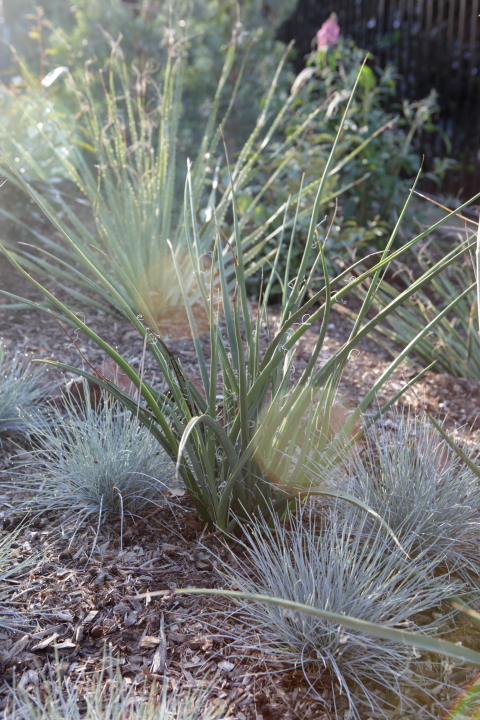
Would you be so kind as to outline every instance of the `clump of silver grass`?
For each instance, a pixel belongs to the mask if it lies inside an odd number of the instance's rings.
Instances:
[[[35,671],[27,671],[21,679],[18,686],[12,690],[7,708],[1,716],[6,720],[100,720],[123,720],[128,717],[137,720],[229,720],[230,716],[224,711],[224,704],[212,698],[212,686],[206,683],[203,689],[200,684],[194,689],[186,689],[180,686],[170,692],[165,684],[158,694],[157,689],[153,686],[149,693],[136,694],[134,689],[125,685],[120,675],[112,672],[111,667],[109,672],[100,672],[86,680],[82,675],[73,683],[66,683],[62,689],[60,677],[52,682],[40,677]],[[42,680],[42,694],[38,690],[39,680]]]
[[[391,627],[403,628],[433,636],[446,629],[449,615],[432,614],[454,591],[453,585],[441,579],[433,580],[428,564],[411,564],[386,531],[378,526],[370,531],[357,511],[332,507],[318,519],[305,507],[292,519],[289,529],[275,518],[271,528],[265,521],[245,530],[243,545],[246,560],[239,559],[239,567],[234,570],[224,566],[224,574],[236,589],[289,600]],[[429,681],[423,679],[420,655],[409,647],[371,637],[303,614],[260,603],[237,601],[241,606],[241,618],[252,631],[241,641],[246,651],[255,649],[302,668],[312,687],[316,680],[331,686],[332,702],[342,694],[348,704],[349,717],[359,719],[363,712],[389,717],[394,706],[406,713],[421,711],[414,700],[404,697],[406,687],[420,687],[428,694]]]
[[[478,478],[451,449],[427,419],[397,413],[392,429],[372,427],[366,434],[364,451],[355,450],[346,463],[346,473],[340,485],[375,510],[388,524],[408,552],[417,556],[425,555],[439,564],[446,564],[449,570],[459,572],[464,576],[480,572],[480,498]]]
[[[111,515],[135,514],[162,494],[173,480],[174,467],[148,429],[141,424],[133,414],[108,397],[102,397],[99,402],[92,401],[86,385],[82,401],[66,396],[63,411],[53,406],[47,418],[39,422],[36,416],[30,418],[29,428],[39,445],[30,454],[29,462],[31,475],[22,481],[21,474],[16,482],[26,491],[38,510],[50,509],[62,511],[68,516],[77,515],[80,521],[89,519],[101,524]]]
[[[12,576],[20,572],[34,562],[36,558],[31,555],[19,563],[17,559],[14,546],[15,542],[21,529],[17,529],[0,540],[0,627],[17,629],[24,628],[30,624],[30,620],[27,614],[18,611],[18,606],[11,602],[11,598],[12,590],[18,589],[16,585],[13,586],[6,582]]]
[[[0,346],[0,434],[9,432],[27,433],[27,427],[25,416],[38,416],[43,406],[46,393],[45,376],[45,369],[41,366],[33,366],[26,355],[17,350],[11,355]]]

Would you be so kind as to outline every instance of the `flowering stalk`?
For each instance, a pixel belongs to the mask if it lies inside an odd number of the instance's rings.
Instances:
[[[337,22],[337,17],[336,13],[332,13],[328,19],[323,24],[317,33],[317,46],[319,51],[325,51],[335,46],[338,40],[340,33],[340,28]]]

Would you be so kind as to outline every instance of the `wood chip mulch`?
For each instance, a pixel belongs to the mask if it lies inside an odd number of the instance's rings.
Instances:
[[[123,550],[119,548],[120,528],[118,522],[103,530],[92,553],[95,532],[94,528],[81,529],[73,539],[74,526],[66,522],[59,533],[61,518],[47,513],[18,534],[14,549],[16,563],[38,553],[38,561],[8,579],[13,588],[9,599],[16,611],[25,612],[30,625],[18,632],[2,629],[0,633],[0,710],[5,707],[14,674],[20,687],[33,688],[51,675],[51,668],[73,681],[81,675],[85,680],[105,665],[105,650],[114,660],[125,682],[141,691],[154,680],[162,680],[165,674],[172,686],[192,687],[213,682],[212,697],[227,702],[230,713],[238,720],[317,717],[329,719],[328,705],[321,704],[310,697],[302,675],[270,657],[267,670],[264,657],[257,653],[244,657],[232,651],[225,637],[235,631],[234,606],[210,598],[179,596],[136,598],[149,591],[187,587],[217,587],[225,585],[217,568],[229,551],[214,538],[203,540],[204,532],[186,498],[173,498],[172,505],[166,504],[140,518],[129,520],[123,532]],[[10,511],[0,512],[0,521],[5,528],[0,534],[0,538],[13,531],[23,519]]]

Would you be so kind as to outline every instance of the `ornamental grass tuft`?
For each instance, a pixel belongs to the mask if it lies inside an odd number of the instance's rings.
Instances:
[[[0,627],[5,628],[11,628],[17,630],[25,630],[25,626],[30,626],[30,619],[27,613],[19,611],[17,602],[12,602],[10,598],[13,590],[18,588],[14,583],[13,587],[8,580],[32,564],[37,559],[31,555],[19,561],[16,551],[18,537],[21,527],[15,531],[8,534],[0,540]]]
[[[66,396],[63,411],[54,406],[48,420],[39,421],[35,415],[30,417],[30,430],[39,444],[32,450],[29,461],[33,474],[26,481],[19,478],[16,483],[32,497],[37,508],[59,510],[69,515],[78,515],[79,521],[88,519],[103,523],[112,515],[134,514],[157,499],[167,489],[173,478],[173,466],[148,430],[138,422],[134,415],[114,401],[103,397],[97,402],[92,401],[87,391],[82,402]]]
[[[3,720],[110,720],[124,720],[129,717],[138,720],[229,720],[232,716],[225,711],[223,702],[212,697],[212,687],[207,683],[200,684],[194,689],[187,689],[179,685],[176,689],[169,691],[166,684],[158,689],[154,684],[148,692],[135,692],[132,686],[127,686],[119,673],[115,671],[115,661],[105,656],[103,662],[107,667],[86,679],[82,672],[74,682],[65,683],[65,688],[54,668],[50,667],[50,676],[42,677],[41,694],[38,687],[39,677],[36,671],[30,671],[31,675],[26,682],[21,680],[19,686],[13,689],[9,698],[8,708],[4,711]]]
[[[364,516],[360,517],[356,510],[334,507],[325,515],[317,517],[307,505],[291,518],[289,527],[275,519],[270,525],[265,521],[245,530],[241,544],[245,553],[236,569],[224,568],[225,577],[240,591],[287,600],[392,628],[408,629],[424,636],[436,635],[447,627],[448,617],[438,612],[440,606],[453,592],[453,586],[444,578],[432,578],[432,566],[426,562],[414,564],[407,560],[385,531],[371,530]],[[346,717],[390,717],[393,707],[415,714],[421,707],[404,690],[419,687],[426,698],[433,686],[425,674],[425,657],[408,645],[381,639],[307,615],[270,604],[235,600],[241,605],[240,617],[249,629],[248,635],[235,642],[247,651],[260,651],[302,669],[313,690],[325,698],[331,691],[331,701],[335,704],[342,695],[347,701]]]
[[[40,366],[32,366],[26,355],[17,350],[12,354],[0,347],[0,434],[7,432],[12,432],[24,434],[28,431],[25,416],[34,417],[39,417],[47,391],[46,385],[44,381],[46,371]]]
[[[371,507],[387,522],[409,554],[416,556],[426,555],[431,561],[467,576],[477,575],[480,570],[480,562],[478,552],[480,537],[480,499],[477,476],[452,450],[427,419],[398,412],[392,429],[372,427],[366,434],[364,450],[354,451],[347,462],[346,474],[339,486],[352,493]]]

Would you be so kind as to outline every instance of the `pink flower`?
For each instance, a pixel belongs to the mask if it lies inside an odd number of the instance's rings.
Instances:
[[[338,40],[340,32],[340,28],[337,22],[337,17],[335,13],[332,13],[329,19],[325,21],[317,33],[317,46],[319,50],[325,50],[334,46],[335,46]]]

